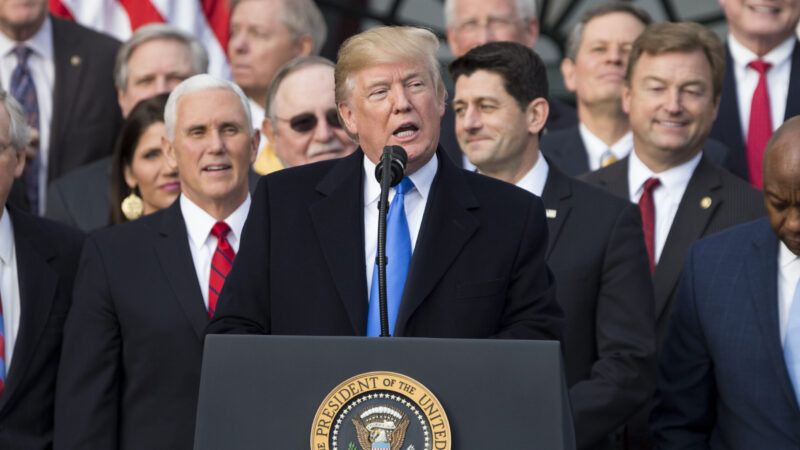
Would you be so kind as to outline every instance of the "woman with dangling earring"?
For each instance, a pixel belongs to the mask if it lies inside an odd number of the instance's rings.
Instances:
[[[169,166],[161,148],[161,137],[165,136],[164,111],[168,95],[162,94],[139,102],[131,112],[121,128],[115,148],[111,180],[111,218],[113,225],[133,220],[169,206],[176,200],[180,192],[180,183],[175,169]]]

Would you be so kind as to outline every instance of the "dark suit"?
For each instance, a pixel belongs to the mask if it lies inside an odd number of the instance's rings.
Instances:
[[[54,391],[62,342],[62,328],[71,303],[73,282],[83,240],[83,236],[76,231],[50,221],[34,217],[9,207],[14,236],[21,308],[19,327],[12,360],[7,374],[5,391],[0,399],[0,448],[29,450],[50,449],[52,444]]]
[[[726,44],[726,69],[718,114],[710,136],[722,142],[731,150],[725,167],[735,174],[744,179],[748,179],[748,166],[746,154],[746,143],[743,137],[748,124],[741,124],[737,90],[733,61],[728,47]],[[773,118],[773,121],[779,120],[783,121],[800,114],[800,41],[796,41],[791,58],[791,65],[786,110],[783,118]]]
[[[560,339],[563,314],[555,301],[552,277],[545,263],[547,229],[540,199],[509,184],[457,169],[441,150],[437,153],[439,167],[432,185],[412,259],[395,328],[395,335],[424,337]],[[316,335],[365,335],[368,301],[365,267],[363,220],[363,153],[359,151],[345,158],[283,170],[261,178],[244,231],[241,249],[221,295],[220,306],[208,329],[212,333],[242,333]]]
[[[690,245],[698,239],[737,224],[760,217],[765,214],[762,195],[748,184],[712,163],[703,156],[690,179],[680,203],[653,275],[656,327],[657,349],[660,349],[665,336],[680,274]],[[629,159],[625,158],[617,163],[586,175],[584,180],[601,187],[618,196],[629,200],[628,173]],[[628,425],[628,436],[632,443],[632,448],[648,448],[650,440],[647,429],[648,407],[643,412],[634,417]],[[702,205],[702,200],[707,197],[712,201],[706,209]]]
[[[74,304],[66,323],[64,334],[64,349],[58,383],[55,437],[56,449],[192,449],[195,414],[202,353],[202,340],[208,319],[192,258],[185,224],[180,209],[180,202],[175,202],[171,207],[129,223],[96,231],[86,241],[75,285]]]
[[[650,399],[655,387],[655,324],[653,310],[653,294],[638,209],[632,204],[563,174],[551,164],[542,197],[545,207],[556,212],[554,218],[548,218],[549,242],[547,261],[557,282],[557,299],[565,312],[566,322],[564,340],[566,377],[570,392],[578,449],[611,449],[610,435]]]
[[[54,70],[55,74],[49,148],[40,151],[48,151],[48,182],[87,163],[91,162],[111,153],[122,118],[113,81],[113,69],[117,51],[120,45],[118,41],[107,35],[96,32],[69,21],[51,18],[53,27]],[[15,200],[24,198],[24,196],[12,195]],[[22,188],[22,182],[15,184],[16,189]],[[22,206],[28,208],[27,199]]]
[[[786,367],[779,330],[778,293],[778,267],[779,241],[765,218],[732,228],[698,242],[690,251],[677,297],[669,332],[660,361],[659,403],[651,419],[658,448],[669,449],[703,448],[708,449],[756,449],[787,450],[800,448],[800,411]]]
[[[587,151],[577,124],[570,127],[546,133],[541,140],[541,151],[545,156],[569,176],[578,176],[590,172],[590,165]],[[730,152],[728,148],[722,143],[713,139],[707,139],[704,148],[704,153],[709,160],[719,165],[724,165]]]
[[[108,156],[82,167],[50,183],[48,190],[47,207],[45,213],[46,217],[88,232],[111,225],[111,183],[112,157]],[[253,192],[260,176],[251,169],[248,175],[248,180],[251,193]]]

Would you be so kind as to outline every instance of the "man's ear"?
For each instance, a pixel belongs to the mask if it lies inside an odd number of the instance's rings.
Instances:
[[[357,120],[353,111],[345,101],[337,103],[337,108],[341,119],[346,129],[351,136],[357,136],[358,134]]]
[[[255,161],[257,157],[260,143],[261,135],[258,129],[253,129],[252,132],[251,142],[250,161],[251,166]]]
[[[314,49],[314,43],[313,38],[307,34],[300,37],[298,43],[298,50],[299,52],[297,56],[308,56],[312,54]]]
[[[530,102],[526,110],[526,120],[529,132],[534,135],[538,136],[540,132],[544,129],[549,113],[549,105],[546,99],[539,97]]]
[[[175,149],[170,140],[168,140],[165,136],[161,136],[161,147],[166,159],[168,165],[171,169],[176,170],[178,166],[177,161],[177,156],[175,153]]]
[[[622,91],[621,99],[623,111],[627,114],[630,114],[630,112],[631,90],[627,84],[623,86]]]
[[[564,58],[560,65],[560,69],[564,83],[567,90],[574,93],[576,91],[575,68],[575,64],[572,60],[568,58]]]
[[[14,169],[14,178],[20,178],[23,174],[26,163],[27,158],[25,149],[18,149],[13,147],[9,149],[7,149],[14,152],[16,156],[16,165]]]

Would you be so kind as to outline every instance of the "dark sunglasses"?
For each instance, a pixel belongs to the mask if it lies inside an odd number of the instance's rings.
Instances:
[[[289,126],[295,131],[299,133],[306,133],[311,131],[318,125],[318,118],[314,113],[306,112],[307,113],[302,113],[288,119],[278,119],[289,122]],[[329,126],[337,129],[342,127],[336,109],[331,108],[325,112],[325,120]]]

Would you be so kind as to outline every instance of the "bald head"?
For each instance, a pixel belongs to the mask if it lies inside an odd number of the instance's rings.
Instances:
[[[789,250],[796,255],[800,256],[800,117],[794,117],[783,124],[774,134],[767,146],[763,156],[764,186],[765,204],[772,228]]]

